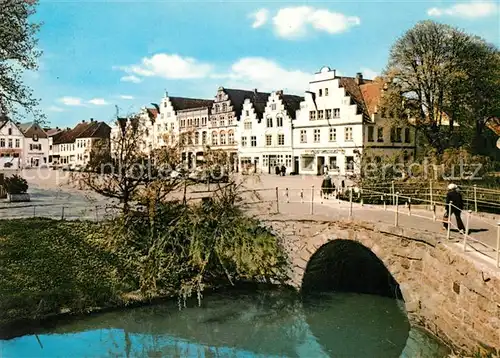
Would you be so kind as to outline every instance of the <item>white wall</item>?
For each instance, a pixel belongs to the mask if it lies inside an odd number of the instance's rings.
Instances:
[[[18,127],[12,121],[8,121],[0,130],[0,168],[3,168],[6,162],[11,162],[16,167],[22,165],[23,160],[24,136]],[[9,143],[12,143],[11,147],[10,148]]]
[[[301,103],[301,107],[294,122],[293,134],[294,150],[294,156],[300,156],[299,173],[310,174],[317,174],[318,170],[321,165],[319,157],[323,157],[326,165],[330,165],[330,158],[336,158],[338,170],[332,169],[333,174],[346,175],[346,156],[357,157],[356,151],[362,152],[363,142],[363,116],[357,113],[357,105],[351,105],[350,97],[346,95],[345,89],[339,86],[339,79],[335,77],[335,71],[325,69],[315,75],[314,80],[310,82],[309,91],[315,93],[315,101],[310,93],[306,93],[305,101]],[[352,131],[352,137],[346,140],[346,131]],[[331,110],[331,118],[327,119],[326,110]],[[319,133],[319,140],[315,140],[315,133]],[[310,112],[314,112],[315,117],[312,121]],[[306,136],[304,142],[301,137],[303,132]],[[323,119],[318,119],[322,110]],[[329,131],[334,131],[331,139]]]

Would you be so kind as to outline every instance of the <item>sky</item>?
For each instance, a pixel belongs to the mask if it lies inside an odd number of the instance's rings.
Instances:
[[[43,50],[38,71],[25,74],[26,81],[33,89],[36,97],[41,99],[40,107],[51,126],[67,127],[89,118],[110,122],[115,118],[117,105],[121,115],[129,114],[153,103],[159,103],[165,92],[172,96],[213,98],[219,86],[267,91],[283,89],[287,93],[303,95],[313,74],[325,65],[348,77],[362,71],[364,78],[372,78],[384,70],[392,44],[417,22],[430,19],[458,27],[500,46],[500,6],[498,1],[476,0],[463,2],[447,1],[379,1],[375,0],[351,1],[271,1],[265,2],[233,0],[215,1],[173,1],[41,0],[32,21],[42,21],[38,47]]]

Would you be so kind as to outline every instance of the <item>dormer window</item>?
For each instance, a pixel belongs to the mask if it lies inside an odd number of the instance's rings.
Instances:
[[[8,135],[12,135],[12,128],[9,128],[8,131]]]
[[[33,134],[33,138],[32,136],[33,141],[36,141],[34,142],[38,141],[38,135],[37,134]]]

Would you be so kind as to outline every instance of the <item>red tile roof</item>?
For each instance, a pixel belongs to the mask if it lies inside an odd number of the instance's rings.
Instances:
[[[111,130],[111,128],[104,122],[91,121],[89,122],[82,122],[78,124],[72,129],[65,130],[53,136],[53,144],[69,143],[73,143],[78,138],[108,138]]]

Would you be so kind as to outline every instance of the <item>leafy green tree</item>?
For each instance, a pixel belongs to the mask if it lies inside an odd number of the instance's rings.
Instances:
[[[410,119],[431,146],[441,155],[447,147],[476,143],[475,150],[480,145],[483,132],[488,118],[499,115],[500,103],[500,61],[498,49],[478,37],[468,34],[450,26],[429,21],[424,21],[417,24],[396,41],[391,50],[388,64],[385,75],[388,84],[384,93],[383,110],[398,118]]]
[[[35,116],[36,120],[43,120],[43,115],[35,108],[39,101],[33,97],[32,90],[23,83],[23,72],[26,70],[36,70],[38,66],[37,61],[42,52],[37,48],[37,40],[36,35],[40,27],[39,23],[30,22],[30,17],[35,13],[38,0],[23,1],[15,0],[4,0],[0,2],[0,113],[4,114],[9,113],[15,116],[19,109],[23,108],[28,112]]]

